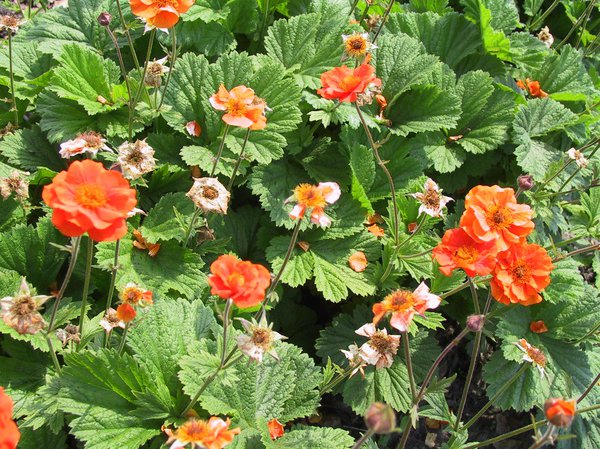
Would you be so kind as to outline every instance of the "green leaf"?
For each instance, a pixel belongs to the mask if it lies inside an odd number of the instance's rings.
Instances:
[[[48,142],[39,127],[35,126],[31,128],[19,130],[12,134],[7,135],[2,142],[0,149],[0,153],[7,158],[8,162],[22,169],[34,171],[42,167],[46,167],[57,171],[67,167],[59,155],[56,147]]]
[[[497,57],[502,60],[507,61],[511,61],[510,45],[510,41],[506,36],[503,31],[498,31],[493,24],[495,21],[491,10],[485,5],[489,3],[482,0],[463,0],[462,2],[465,6],[465,14],[468,19],[479,25],[483,46],[486,52]]]
[[[571,258],[567,258],[558,262],[554,263],[554,268],[550,274],[551,282],[543,293],[544,299],[552,303],[556,303],[563,300],[568,300],[573,302],[577,302],[583,299],[585,291],[584,281],[579,270],[579,264]]]
[[[190,221],[195,209],[193,202],[182,192],[170,193],[162,197],[158,203],[148,214],[144,220],[141,229],[142,235],[151,243],[173,239],[183,242],[185,238],[186,227],[187,223],[182,224],[178,218],[180,216]]]
[[[196,20],[192,22],[183,21],[177,25],[175,31],[177,34],[179,43],[182,45],[184,51],[192,51],[209,56],[218,56],[236,48],[236,41],[234,35],[224,26],[220,22],[213,21],[206,23],[201,20]],[[165,41],[170,40],[165,37]]]
[[[54,433],[49,428],[44,428],[36,430],[21,427],[20,430],[21,434],[21,438],[19,442],[19,449],[37,449],[41,448],[48,449],[67,449],[67,436],[64,432]]]
[[[263,437],[263,441],[267,449],[303,449],[309,447],[312,449],[347,449],[353,446],[354,440],[346,430],[323,427],[316,427],[296,426],[290,432],[286,431],[284,435],[276,440],[272,441],[270,437]]]

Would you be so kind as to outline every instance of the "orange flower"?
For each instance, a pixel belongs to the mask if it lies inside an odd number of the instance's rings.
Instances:
[[[533,97],[540,98],[545,98],[549,94],[542,90],[539,81],[532,81],[527,77],[524,83],[522,80],[517,80],[516,83],[519,88],[526,91]]]
[[[201,449],[221,449],[230,444],[233,440],[234,436],[241,432],[240,428],[229,429],[230,423],[230,418],[225,421],[217,417],[212,417],[207,421],[191,418],[174,432],[170,430],[165,430],[169,437],[167,444],[171,444],[170,449],[181,449],[188,446],[192,449],[196,448]]]
[[[382,237],[386,234],[385,233],[384,229],[377,225],[378,224],[374,224],[372,225],[367,227],[368,232],[369,232],[375,236],[378,237]]]
[[[363,93],[370,87],[381,86],[381,80],[375,76],[375,68],[366,62],[356,68],[352,69],[344,65],[323,73],[321,77],[322,88],[317,90],[318,94],[327,99],[337,99],[342,102],[355,102],[358,95]]]
[[[221,255],[211,265],[210,270],[212,274],[208,278],[208,282],[211,287],[211,294],[216,295],[224,299],[232,299],[236,306],[243,308],[252,307],[260,303],[264,300],[266,290],[269,286],[271,281],[270,273],[264,266],[247,261],[241,261],[236,256],[230,255]]]
[[[165,29],[172,28],[179,20],[180,15],[188,11],[190,7],[194,4],[194,0],[129,0],[132,13],[137,16],[146,19],[148,27],[153,27],[161,29]]]
[[[349,264],[350,268],[356,272],[362,272],[366,269],[368,262],[364,252],[360,251],[356,251],[350,256],[349,260]]]
[[[155,244],[150,243],[143,237],[141,233],[138,229],[134,229],[132,233],[134,238],[133,245],[136,248],[143,250],[147,250],[150,257],[155,257],[158,253],[160,249],[161,245],[160,243],[153,243]]]
[[[545,415],[548,421],[552,424],[559,427],[568,427],[571,423],[576,413],[576,400],[565,400],[557,398],[550,398],[545,402],[544,407]]]
[[[496,241],[498,251],[504,251],[514,244],[518,243],[520,239],[530,234],[534,228],[534,224],[531,220],[532,216],[532,210],[528,205],[518,204],[512,188],[502,188],[498,186],[475,186],[467,195],[465,199],[465,211],[460,221],[460,226],[475,240],[479,242]]]
[[[127,233],[126,219],[128,214],[137,203],[135,190],[130,188],[129,184],[119,172],[106,170],[101,163],[88,160],[72,162],[67,171],[63,171],[56,175],[51,184],[45,186],[42,195],[43,200],[53,209],[52,222],[64,235],[71,237],[80,236],[87,232],[90,238],[95,241],[113,241],[121,238]]]
[[[536,347],[528,343],[526,339],[523,338],[514,343],[524,354],[523,355],[522,360],[536,366],[542,378],[545,376],[545,368],[547,363],[547,359],[543,351]]]
[[[455,269],[462,268],[469,277],[489,275],[491,273],[496,263],[496,243],[493,241],[481,243],[474,240],[461,228],[446,230],[441,242],[433,249],[432,257],[440,264],[439,271],[449,277]]]
[[[284,434],[284,427],[276,418],[268,422],[268,427],[271,439],[275,440],[283,436]]]
[[[230,125],[253,130],[263,130],[266,126],[266,119],[265,115],[266,103],[261,99],[255,95],[253,89],[247,87],[242,85],[234,87],[231,91],[227,91],[224,85],[221,85],[217,93],[211,96],[209,100],[214,109],[227,112],[222,118],[224,122]]]
[[[530,323],[530,330],[535,333],[544,333],[548,332],[548,328],[543,320],[538,320],[540,321],[534,321]]]
[[[338,184],[334,182],[322,182],[316,186],[305,183],[298,185],[294,190],[294,194],[285,202],[294,201],[297,203],[288,216],[293,220],[302,219],[307,209],[312,209],[311,216],[311,222],[324,227],[331,225],[331,219],[325,215],[324,208],[329,204],[333,204],[339,199],[341,192]]]
[[[123,303],[128,304],[134,306],[144,306],[153,304],[153,295],[152,291],[142,289],[132,282],[129,282],[125,287],[121,293],[120,298]]]
[[[430,293],[428,288],[425,283],[421,283],[413,292],[406,290],[397,290],[386,296],[382,302],[374,304],[372,310],[374,314],[373,323],[376,325],[387,313],[391,313],[390,325],[401,332],[406,332],[416,312],[422,316],[426,310],[438,307],[441,301],[440,297]]]
[[[121,303],[117,308],[116,313],[116,317],[121,321],[128,323],[134,320],[137,314],[134,308],[130,304],[126,303]]]
[[[20,433],[17,426],[12,418],[13,410],[13,400],[3,391],[5,390],[0,386],[0,449],[17,449],[17,444],[20,438]]]
[[[550,273],[554,267],[551,259],[545,249],[535,244],[528,244],[524,242],[513,246],[509,250],[501,252],[497,255],[497,262],[490,285],[493,297],[500,302],[505,304],[518,303],[525,305],[530,305],[542,302],[542,297],[538,294],[550,284]]]

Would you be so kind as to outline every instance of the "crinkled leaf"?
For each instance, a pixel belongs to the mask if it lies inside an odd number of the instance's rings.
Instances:
[[[31,128],[19,130],[5,137],[0,146],[0,153],[7,158],[8,162],[22,169],[27,170],[34,171],[42,167],[46,167],[55,170],[61,170],[65,168],[65,164],[59,155],[56,146],[50,144],[46,139],[39,127],[35,126]]]
[[[150,211],[144,220],[141,232],[145,239],[152,243],[159,241],[174,239],[181,242],[184,241],[187,228],[186,224],[190,221],[195,209],[194,203],[182,192],[170,193],[162,197],[156,206]],[[188,220],[182,224],[177,216]]]

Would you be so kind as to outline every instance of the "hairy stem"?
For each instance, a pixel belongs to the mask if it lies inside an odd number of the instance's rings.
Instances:
[[[361,436],[359,440],[358,439],[354,445],[353,445],[352,449],[359,449],[363,447],[364,443],[366,443],[374,434],[374,430],[372,429],[368,429],[366,433]]]
[[[156,108],[157,112],[160,110],[163,104],[168,87],[169,86],[173,71],[174,71],[175,65],[177,58],[177,40],[176,35],[175,28],[172,28],[172,51],[171,53],[172,57],[171,62],[171,66],[166,78],[165,85],[161,97],[160,102]]]
[[[228,134],[229,129],[229,125],[227,123],[224,130],[224,131],[219,148],[210,173],[209,177],[214,177],[218,163],[220,160],[225,143],[225,140]]]
[[[410,345],[409,341],[408,332],[401,332],[402,337],[403,347],[407,369],[408,373],[411,392],[411,397],[413,402],[416,400],[417,396],[416,386],[415,382],[414,373],[410,351]]]
[[[79,350],[83,339],[84,331],[84,324],[86,313],[88,295],[91,276],[91,272],[93,257],[94,247],[94,243],[91,238],[88,238],[87,251],[85,272],[80,315],[79,324],[80,343],[77,345]]]
[[[121,71],[123,77],[125,82],[129,100],[128,104],[129,122],[133,123],[132,122],[132,116],[134,112],[133,107],[133,103],[132,92],[130,84],[128,75],[124,63],[124,61],[120,47],[119,47],[117,39],[113,32],[108,25],[105,27],[115,47],[117,54]],[[130,141],[132,138],[132,128],[131,125],[128,129],[128,137]]]
[[[389,0],[389,4],[384,13],[384,15],[382,18],[380,26],[374,36],[372,40],[373,45],[375,43],[383,28],[388,18],[394,3],[394,0]]]
[[[593,388],[597,386],[600,381],[600,372],[594,379],[588,387],[581,395],[577,400],[577,404],[583,401],[592,390]]]
[[[19,126],[19,116],[16,99],[16,94],[14,84],[13,60],[12,43],[12,30],[8,29],[7,31],[8,35],[9,64],[10,87],[12,99],[12,108],[14,115],[15,128]]]
[[[118,350],[118,355],[122,355],[124,351],[126,340],[129,328],[130,328],[130,322],[127,322],[123,331],[122,339],[121,340]]]
[[[246,133],[245,136],[242,147],[239,154],[231,176],[227,189],[229,191],[231,191],[237,174],[237,172],[241,164],[246,146],[250,135],[250,128],[248,128]]]

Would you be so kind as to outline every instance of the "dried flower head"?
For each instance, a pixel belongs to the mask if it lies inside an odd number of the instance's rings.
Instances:
[[[532,332],[540,334],[540,333],[544,333],[548,332],[548,328],[543,320],[539,320],[537,321],[532,321],[530,324],[530,329]]]
[[[137,179],[145,174],[154,170],[156,163],[154,156],[154,150],[147,144],[145,140],[137,140],[135,143],[125,142],[118,148],[118,156],[117,160],[120,165],[124,177],[128,179]]]
[[[80,134],[73,139],[61,143],[59,153],[64,158],[70,158],[76,155],[84,154],[86,153],[95,156],[100,151],[106,151],[113,152],[106,144],[106,141],[101,134],[93,131],[89,131]]]
[[[262,363],[264,354],[268,354],[277,360],[280,360],[274,348],[274,342],[288,338],[272,330],[272,323],[269,325],[264,317],[259,322],[246,320],[239,318],[246,332],[236,337],[237,345],[241,352],[248,356],[251,361],[255,361]]]
[[[348,346],[348,350],[340,350],[348,360],[349,364],[355,368],[351,372],[349,377],[351,377],[359,371],[364,378],[364,368],[368,365],[361,355],[360,348],[356,344],[352,344]]]
[[[115,328],[119,327],[123,329],[125,328],[125,322],[119,319],[117,315],[117,311],[113,308],[109,308],[107,312],[103,318],[100,322],[100,326],[105,329],[106,332],[109,333]]]
[[[568,157],[573,160],[575,161],[575,162],[579,168],[585,168],[589,165],[589,160],[585,158],[585,157],[581,151],[574,149],[576,148],[572,148],[567,151],[567,153]]]
[[[545,367],[547,363],[546,357],[542,350],[539,349],[530,344],[524,339],[520,339],[519,341],[514,343],[520,350],[524,352],[522,360],[531,363],[536,366],[542,377],[544,377],[545,373]]]
[[[5,297],[0,300],[0,310],[4,322],[20,334],[34,334],[44,328],[46,323],[39,311],[40,306],[46,302],[52,296],[42,295],[32,296],[28,284],[23,276],[21,283],[20,288],[14,297]]]
[[[373,323],[367,323],[354,332],[358,334],[369,338],[369,340],[360,347],[360,355],[366,363],[373,365],[377,368],[389,368],[393,363],[393,358],[397,353],[400,341],[400,336],[392,335],[387,335],[387,329],[377,330]]]
[[[182,449],[188,447],[191,449],[221,449],[230,444],[233,440],[234,436],[242,431],[238,428],[229,429],[231,419],[223,420],[217,417],[211,417],[208,421],[191,418],[174,432],[167,428],[165,432],[169,438],[166,444],[171,444],[170,449]]]
[[[55,333],[58,338],[62,344],[64,348],[69,342],[80,343],[81,337],[79,330],[79,326],[71,324],[69,324],[63,329],[57,329]]]
[[[354,33],[349,35],[342,35],[344,46],[344,58],[342,59],[351,58],[360,59],[365,57],[371,50],[377,48],[374,44],[370,42],[368,33]]]
[[[541,29],[537,36],[540,41],[541,41],[549,48],[551,47],[554,41],[554,38],[549,29],[547,25],[545,27]]]
[[[128,304],[132,306],[142,306],[142,307],[153,304],[153,295],[152,291],[142,289],[136,284],[132,282],[127,283],[119,296],[123,304]]]
[[[30,173],[26,172],[20,172],[14,169],[9,176],[5,178],[0,178],[0,194],[3,199],[7,199],[13,193],[18,201],[23,201],[29,197],[29,183],[26,177]]]
[[[362,93],[357,94],[356,101],[357,106],[371,105],[376,98],[381,96],[382,91],[381,86],[375,83],[370,83],[367,87]]]
[[[221,184],[217,178],[203,177],[205,178],[194,178],[194,184],[187,194],[187,195],[194,203],[199,208],[205,213],[210,212],[220,214],[226,214],[230,197],[230,194],[225,187]]]
[[[419,215],[424,213],[433,217],[443,217],[443,209],[448,202],[453,201],[453,199],[442,195],[442,191],[437,184],[431,179],[427,179],[424,185],[424,192],[409,194],[414,198],[418,200],[421,204],[419,208]]]
[[[5,31],[16,33],[21,25],[25,22],[15,15],[3,14],[5,15],[0,15],[0,30]]]
[[[382,18],[380,15],[376,14],[369,14],[368,17],[365,22],[369,30],[374,30],[379,24]]]
[[[162,78],[164,74],[169,72],[170,70],[165,64],[168,58],[169,57],[165,57],[158,60],[154,59],[153,61],[149,62],[144,80],[145,85],[156,88],[161,86],[162,82]]]

